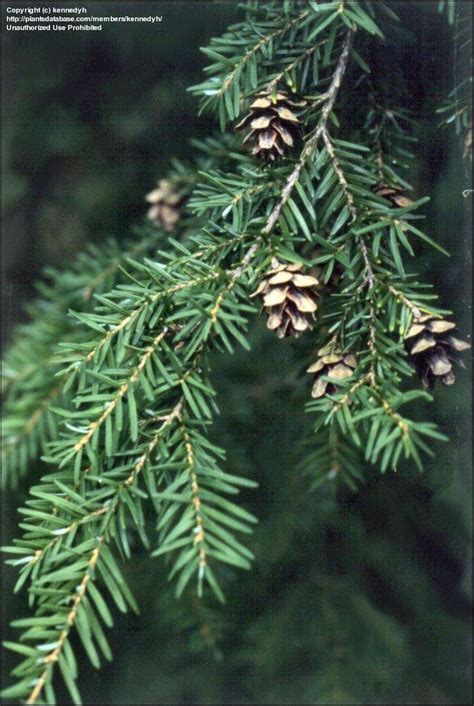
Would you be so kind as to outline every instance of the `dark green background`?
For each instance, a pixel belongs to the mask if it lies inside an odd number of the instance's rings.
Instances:
[[[221,658],[217,661],[211,652],[193,650],[193,632],[164,596],[165,567],[141,550],[126,574],[143,610],[140,617],[120,616],[110,636],[115,662],[97,674],[83,658],[81,688],[86,703],[322,703],[320,694],[332,693],[332,703],[343,703],[347,692],[354,694],[352,703],[470,703],[471,482],[469,373],[460,372],[457,386],[435,391],[435,404],[427,411],[452,440],[439,446],[423,477],[411,468],[384,479],[373,473],[358,494],[343,493],[335,510],[327,489],[310,496],[294,468],[292,450],[302,429],[302,400],[307,391],[290,343],[277,346],[259,323],[253,329],[254,352],[215,363],[222,414],[214,433],[228,447],[230,472],[245,472],[259,481],[260,488],[242,499],[261,519],[253,546],[257,556],[254,570],[230,590],[229,604],[215,620],[222,623]],[[21,304],[33,294],[32,285],[43,264],[64,265],[87,239],[97,242],[111,234],[120,239],[145,213],[144,195],[164,173],[171,156],[191,156],[187,138],[209,134],[216,126],[211,117],[197,118],[197,103],[184,89],[200,80],[205,59],[198,49],[239,17],[235,3],[206,2],[84,3],[94,13],[164,14],[162,25],[110,25],[100,33],[3,33],[3,179],[4,335],[22,315]],[[453,84],[453,53],[447,24],[436,12],[436,3],[405,2],[398,4],[403,23],[412,33],[402,56],[392,56],[393,71],[402,70],[410,81],[410,102],[420,117],[416,157],[410,179],[418,196],[429,193],[433,200],[425,207],[427,232],[452,253],[451,259],[427,251],[413,267],[436,286],[443,306],[451,309],[466,338],[471,323],[471,197],[463,198],[462,190],[471,187],[469,169],[454,129],[440,127],[435,111]],[[26,482],[18,494],[3,499],[5,544],[16,531],[16,506],[26,498]],[[364,621],[367,611],[392,644],[375,662]],[[27,611],[22,597],[10,598],[14,572],[4,570],[5,622]],[[359,623],[349,608],[359,595],[365,596]],[[344,655],[344,642],[359,646],[351,656]]]

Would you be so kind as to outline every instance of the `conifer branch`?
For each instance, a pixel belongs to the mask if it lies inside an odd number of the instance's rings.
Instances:
[[[306,49],[293,61],[289,64],[268,83],[265,90],[270,93],[276,88],[282,79],[301,64],[306,59],[312,56],[314,52],[318,50],[325,42],[324,41]],[[325,96],[320,98],[324,101]]]
[[[48,278],[38,285],[40,298],[28,309],[31,321],[18,327],[15,339],[6,354],[2,369],[5,419],[2,429],[2,482],[16,486],[19,477],[27,471],[28,464],[40,451],[47,441],[57,433],[57,424],[52,409],[54,405],[67,403],[63,390],[66,377],[61,371],[57,358],[60,344],[79,340],[85,333],[68,317],[68,308],[74,306],[85,312],[92,306],[92,296],[121,278],[121,268],[128,257],[150,252],[158,239],[158,233],[151,236],[147,233],[120,253],[117,244],[110,240],[100,248],[91,246],[77,257],[69,269],[63,272],[48,269],[45,273]]]
[[[194,544],[198,546],[199,560],[199,571],[203,572],[207,565],[207,555],[205,547],[205,532],[203,524],[203,520],[200,512],[201,508],[200,489],[195,469],[195,455],[191,439],[182,420],[180,426],[186,451],[186,455],[187,465],[190,477],[191,485],[192,504],[194,509],[195,518],[194,539]]]
[[[40,696],[46,681],[50,674],[51,666],[58,661],[61,655],[64,643],[68,638],[69,634],[75,623],[78,610],[81,602],[86,593],[88,584],[95,569],[99,558],[101,547],[104,541],[104,534],[97,539],[97,547],[95,547],[88,561],[86,570],[72,600],[72,606],[65,620],[66,626],[62,631],[57,641],[57,644],[53,651],[44,656],[43,660],[47,665],[41,674],[31,693],[26,702],[28,704],[35,704]]]
[[[56,623],[63,626],[56,640],[52,642],[53,647],[45,654],[43,649],[41,662],[35,661],[32,666],[36,671],[41,664],[46,664],[35,680],[35,684],[28,697],[27,704],[37,703],[45,686],[51,681],[53,667],[56,663],[61,662],[65,644],[69,637],[71,631],[75,626],[81,604],[84,600],[90,581],[95,581],[95,576],[103,546],[109,541],[112,524],[121,506],[127,507],[124,493],[129,493],[146,464],[150,459],[164,433],[181,414],[183,399],[180,397],[170,412],[158,419],[159,425],[141,455],[135,460],[129,473],[105,504],[74,521],[61,529],[59,533],[41,549],[37,549],[23,571],[28,572],[32,566],[45,559],[47,554],[53,567],[61,555],[59,547],[68,536],[74,537],[79,527],[87,526],[88,534],[93,536],[90,524],[104,516],[104,521],[98,526],[99,534],[93,540],[94,545],[88,558],[80,582],[73,578],[74,588],[67,602],[59,600],[58,611],[63,604],[72,603],[68,613],[57,618]],[[49,573],[47,567],[32,583],[33,591],[42,584],[41,576],[50,576],[49,582],[54,583],[53,574],[58,574],[58,586],[68,574],[56,569]],[[75,699],[75,691],[69,680],[65,681]],[[72,556],[79,554],[79,547],[85,545],[78,542],[78,548]],[[54,610],[54,606],[49,606],[48,611]]]
[[[157,516],[153,556],[165,556],[177,596],[197,590],[198,599],[211,595],[224,602],[223,590],[237,569],[250,569],[254,554],[241,537],[250,535],[256,519],[234,500],[240,489],[256,487],[253,481],[226,472],[224,450],[212,443],[207,432],[218,410],[210,365],[217,350],[233,353],[236,345],[249,348],[247,326],[256,309],[250,299],[250,286],[258,277],[270,328],[282,335],[303,333],[316,345],[312,399],[306,408],[316,416],[312,432],[303,438],[304,456],[300,465],[315,489],[322,481],[341,479],[355,490],[372,466],[383,472],[410,458],[421,468],[421,453],[430,453],[430,442],[444,438],[432,422],[414,420],[403,410],[414,402],[432,400],[426,391],[404,388],[404,378],[414,375],[405,336],[423,312],[420,331],[441,328],[443,312],[431,305],[434,297],[406,271],[403,252],[413,256],[412,239],[438,247],[416,224],[418,203],[399,199],[403,181],[394,168],[410,139],[404,108],[382,105],[374,86],[351,80],[337,120],[332,116],[351,55],[364,71],[364,47],[376,52],[374,38],[382,36],[371,3],[317,3],[310,0],[301,13],[301,3],[247,3],[247,18],[203,51],[212,59],[205,82],[191,89],[202,97],[201,108],[216,110],[222,128],[240,114],[244,100],[256,94],[267,113],[249,117],[262,132],[262,149],[251,154],[234,136],[215,137],[194,146],[204,154],[196,169],[179,171],[153,192],[154,218],[159,223],[167,203],[172,215],[162,223],[166,240],[160,252],[110,253],[101,269],[69,281],[67,302],[49,331],[35,330],[45,355],[33,374],[41,391],[35,399],[54,428],[37,440],[37,449],[28,449],[27,460],[41,453],[51,468],[21,510],[23,536],[9,549],[20,572],[16,590],[28,581],[33,616],[16,623],[27,630],[11,648],[26,657],[13,673],[19,680],[8,695],[35,703],[55,700],[52,682],[53,666],[58,663],[73,701],[79,703],[70,632],[74,627],[93,665],[99,666],[99,651],[109,660],[111,652],[101,626],[111,624],[110,612],[98,586],[102,583],[121,611],[136,606],[109,546],[114,545],[122,559],[132,556],[128,534],[135,531],[148,549],[144,507],[150,501]],[[11,423],[29,441],[44,423],[33,411],[30,420],[20,413]],[[20,399],[26,378],[14,377],[31,355],[13,365],[12,400]],[[366,84],[369,96],[360,116],[346,113]],[[298,143],[300,128],[308,135],[296,161],[284,159]],[[296,104],[278,83],[284,79],[305,100]],[[184,181],[189,202],[178,215]],[[272,147],[276,148],[263,168],[256,163]],[[316,278],[304,270],[312,264],[322,271]],[[357,52],[351,48],[356,31],[362,42]],[[289,110],[312,101],[307,112]],[[54,407],[47,393],[58,386]],[[214,644],[207,628],[203,639]]]
[[[422,314],[421,309],[417,306],[402,292],[391,284],[387,285],[388,290],[394,297],[398,301],[404,305],[411,313],[414,319],[419,318]]]
[[[325,100],[319,121],[315,131],[311,138],[307,141],[299,160],[287,180],[279,201],[270,214],[263,230],[263,234],[269,234],[278,220],[285,204],[289,198],[299,178],[303,168],[314,152],[321,137],[326,129],[330,114],[332,110],[340,88],[350,55],[354,30],[350,29],[347,33],[343,44],[343,48],[335,71],[330,85],[325,95]]]
[[[85,362],[88,363],[93,360],[97,353],[108,344],[110,340],[116,336],[127,327],[131,325],[144,313],[155,305],[158,301],[172,296],[185,289],[192,288],[199,285],[205,284],[219,276],[218,273],[212,273],[205,277],[189,280],[156,292],[153,296],[147,299],[119,322],[112,330],[107,332],[103,338],[85,355]]]
[[[48,413],[51,405],[61,394],[63,390],[63,383],[61,382],[50,391],[46,398],[41,400],[37,408],[31,411],[29,418],[25,420],[23,425],[13,437],[9,436],[3,446],[2,450],[6,457],[13,453],[16,448],[31,434],[40,423],[44,415]]]
[[[267,45],[274,40],[280,37],[302,22],[308,15],[308,10],[300,14],[287,24],[271,33],[263,37],[251,48],[246,52],[240,61],[236,64],[234,69],[227,75],[218,94],[220,98],[224,97],[226,92],[232,87],[232,84],[236,77],[242,70],[247,63]]]
[[[322,131],[322,135],[324,143],[331,160],[335,172],[342,189],[349,210],[352,218],[354,224],[358,219],[358,215],[354,200],[349,188],[347,180],[336,156],[330,136],[326,127]],[[373,288],[374,282],[374,274],[367,247],[364,238],[359,234],[357,238],[364,262],[365,263],[367,282],[369,289]]]
[[[159,345],[168,332],[166,328],[158,334],[147,348],[136,366],[132,371],[127,381],[122,384],[117,393],[108,404],[105,410],[97,420],[90,423],[85,435],[81,436],[74,446],[74,451],[79,452],[88,444],[92,437],[106,421],[115,409],[118,403],[129,391],[130,387],[136,383],[140,374],[142,374],[151,356]]]

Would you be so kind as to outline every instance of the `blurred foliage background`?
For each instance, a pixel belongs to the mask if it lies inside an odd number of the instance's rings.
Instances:
[[[422,477],[411,467],[389,477],[373,476],[357,494],[327,485],[308,495],[308,481],[300,477],[292,451],[304,423],[301,412],[307,385],[288,343],[277,343],[259,322],[253,332],[253,351],[215,362],[222,414],[213,432],[228,449],[230,472],[245,473],[259,481],[260,488],[243,499],[261,520],[254,539],[255,567],[233,586],[225,609],[203,614],[198,605],[192,619],[165,592],[166,573],[161,562],[149,560],[143,549],[125,571],[143,612],[140,617],[118,615],[110,638],[115,658],[113,664],[96,674],[84,658],[81,689],[86,703],[336,703],[471,703],[471,558],[472,514],[469,373],[461,373],[454,389],[437,389],[431,413],[452,441],[436,447],[436,455]],[[199,80],[205,60],[198,50],[239,16],[236,2],[86,3],[95,13],[163,14],[162,25],[106,25],[101,33],[3,33],[3,336],[7,339],[12,325],[25,318],[21,306],[34,295],[33,283],[44,265],[63,266],[88,240],[96,242],[111,234],[120,240],[145,213],[144,195],[164,173],[172,156],[191,157],[188,138],[207,135],[217,126],[198,116],[195,102],[184,89]],[[430,194],[427,231],[453,254],[449,260],[430,250],[413,267],[436,286],[443,305],[450,308],[465,337],[469,335],[471,316],[471,197],[461,193],[471,187],[470,163],[462,158],[463,142],[434,112],[452,88],[454,57],[450,27],[432,2],[395,3],[407,32],[405,45],[386,58],[393,71],[403,71],[409,79],[411,105],[419,117],[417,155],[410,177],[416,196]],[[4,544],[16,534],[17,514],[11,509],[24,502],[28,487],[26,481],[16,495],[2,498]],[[14,572],[3,570],[4,623],[26,611],[23,596],[10,598]]]

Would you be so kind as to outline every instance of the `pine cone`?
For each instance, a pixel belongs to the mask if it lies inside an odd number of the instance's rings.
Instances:
[[[469,344],[455,337],[449,332],[455,328],[456,324],[430,315],[423,315],[413,322],[405,337],[405,345],[414,366],[425,388],[433,388],[438,377],[444,385],[451,385],[456,381],[452,366],[453,361],[464,368],[463,363],[456,353],[470,348]]]
[[[372,189],[377,196],[387,199],[394,207],[403,208],[408,206],[414,203],[412,199],[408,198],[405,194],[404,190],[399,185],[389,185],[385,183],[377,183]]]
[[[307,370],[307,372],[316,374],[311,394],[312,398],[319,398],[327,394],[334,394],[337,390],[337,381],[343,380],[350,377],[353,373],[357,365],[357,360],[355,355],[351,353],[342,354],[340,349],[333,341],[318,351],[316,362],[311,365]],[[324,379],[325,376],[330,377],[329,381]]]
[[[263,306],[268,315],[267,328],[275,330],[279,338],[290,336],[298,337],[306,330],[312,328],[311,322],[314,318],[314,313],[317,309],[316,296],[314,289],[318,284],[318,279],[302,273],[302,266],[297,264],[282,264],[274,257],[270,270],[266,274],[256,290],[251,296],[261,295],[263,299]]]
[[[298,134],[301,122],[292,109],[305,106],[306,102],[294,102],[290,100],[286,92],[280,91],[272,98],[271,91],[264,90],[256,94],[256,99],[251,103],[248,115],[234,128],[239,131],[250,125],[251,130],[243,142],[251,141],[255,143],[252,154],[266,161],[273,161],[279,157],[282,157],[287,149],[292,147]]]
[[[163,179],[158,181],[157,187],[145,196],[145,200],[152,205],[148,210],[147,217],[155,225],[162,228],[168,232],[174,231],[180,218],[181,206],[184,199],[183,193],[177,190],[169,180]]]

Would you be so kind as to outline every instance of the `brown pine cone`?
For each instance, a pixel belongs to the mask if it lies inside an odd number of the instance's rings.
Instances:
[[[147,213],[147,218],[155,225],[162,228],[168,232],[174,231],[181,215],[181,207],[184,200],[183,192],[178,191],[171,181],[164,179],[158,181],[157,187],[145,196],[145,200],[149,203],[152,204]]]
[[[377,183],[372,189],[377,196],[387,199],[394,207],[403,208],[408,206],[414,203],[412,199],[408,198],[405,194],[404,189],[397,185],[391,185],[384,183]]]
[[[270,270],[266,274],[256,290],[251,296],[261,295],[263,299],[263,306],[268,315],[267,328],[275,330],[279,338],[289,336],[299,337],[302,332],[312,328],[312,321],[317,308],[315,288],[318,284],[318,280],[310,275],[303,274],[301,265],[295,264],[281,263],[274,257]]]
[[[451,332],[456,327],[455,323],[446,321],[428,314],[414,320],[405,337],[405,347],[416,370],[425,388],[433,388],[438,378],[445,385],[452,385],[456,380],[453,370],[453,362],[463,367],[464,365],[457,353],[470,348],[468,343],[453,336]]]
[[[352,375],[357,365],[357,360],[355,355],[351,353],[342,354],[340,349],[333,341],[319,350],[317,356],[317,360],[307,370],[307,372],[316,374],[311,394],[312,398],[319,398],[329,394],[334,394],[337,390],[338,381],[347,379]],[[325,381],[324,377],[331,378]]]
[[[250,125],[251,129],[243,142],[250,141],[254,143],[252,154],[265,161],[273,161],[284,155],[288,148],[293,147],[302,122],[292,109],[306,106],[306,101],[293,102],[285,91],[278,91],[272,99],[272,92],[264,90],[256,94],[256,98],[250,105],[248,114],[234,129],[239,130],[244,129]]]

